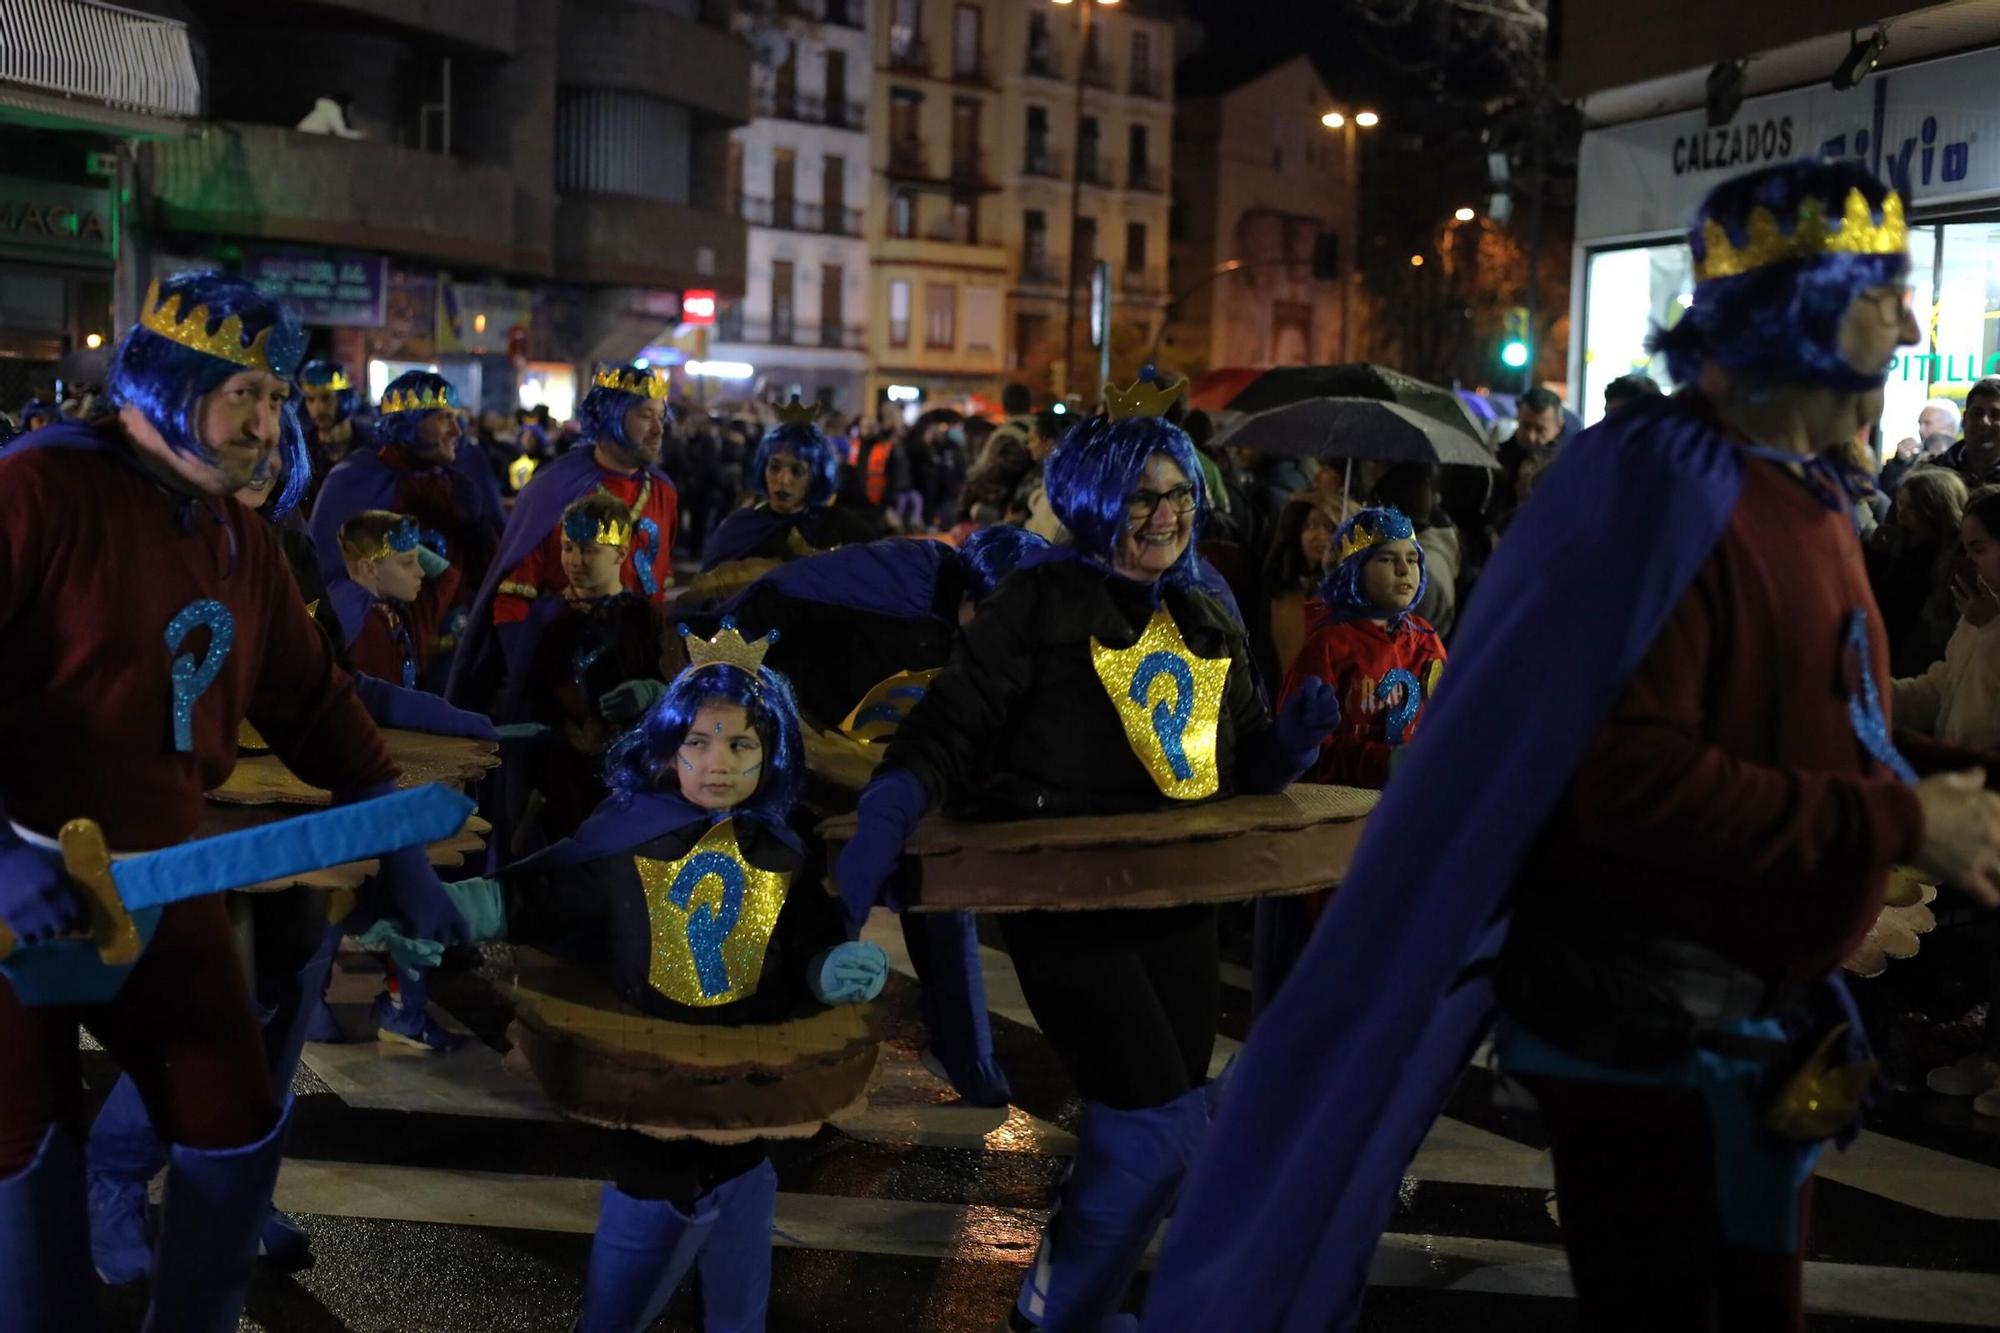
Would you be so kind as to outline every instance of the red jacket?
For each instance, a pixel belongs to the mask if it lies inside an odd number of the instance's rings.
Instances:
[[[1392,750],[1413,738],[1424,700],[1428,699],[1447,655],[1434,628],[1412,613],[1392,635],[1379,620],[1354,620],[1316,623],[1285,675],[1280,692],[1280,705],[1310,675],[1324,680],[1338,692],[1342,723],[1322,745],[1320,756],[1301,780],[1378,789],[1386,784]],[[1409,672],[1422,685],[1416,709],[1398,742],[1392,743],[1389,725],[1400,694],[1384,699],[1377,694],[1385,675],[1398,667]],[[1316,602],[1308,606],[1308,623],[1319,617],[1320,609]]]

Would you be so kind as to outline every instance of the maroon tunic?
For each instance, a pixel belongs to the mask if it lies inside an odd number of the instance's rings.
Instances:
[[[1740,499],[1720,539],[1591,746],[1521,871],[1523,889],[1568,912],[1612,918],[1638,932],[1699,942],[1772,980],[1817,978],[1846,956],[1879,911],[1886,870],[1917,855],[1923,833],[1916,795],[1864,752],[1849,718],[1848,693],[1856,667],[1845,647],[1845,620],[1857,608],[1868,616],[1873,681],[1887,713],[1888,645],[1848,516],[1825,507],[1793,476],[1768,462],[1745,462]]]
[[[203,793],[226,779],[235,764],[238,726],[246,716],[301,779],[335,791],[392,779],[397,771],[329,644],[308,614],[272,526],[232,500],[189,504],[111,455],[50,447],[0,456],[0,795],[9,817],[32,831],[51,835],[67,820],[85,815],[99,822],[113,849],[145,850],[177,843],[192,833],[203,814]],[[195,699],[191,716],[192,753],[175,750],[172,669],[177,654],[204,662],[215,650],[204,627],[169,647],[168,625],[184,608],[205,598],[220,601],[233,619],[233,640],[213,682]]]

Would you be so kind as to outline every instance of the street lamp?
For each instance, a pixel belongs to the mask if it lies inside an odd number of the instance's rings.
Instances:
[[[1079,39],[1075,89],[1072,177],[1072,194],[1069,213],[1069,247],[1064,339],[1064,376],[1063,393],[1067,395],[1075,378],[1075,331],[1078,295],[1076,242],[1078,234],[1083,167],[1082,157],[1085,81],[1093,5],[1115,6],[1120,0],[1086,0],[1077,5]],[[1077,0],[1052,0],[1059,5],[1074,4]],[[1107,328],[1105,345],[1108,349],[1109,337]]]
[[[1461,223],[1473,221],[1477,213],[1470,207],[1461,207],[1454,211],[1454,219]]]
[[[1358,267],[1358,241],[1359,225],[1358,202],[1358,130],[1377,127],[1380,123],[1380,116],[1371,110],[1363,110],[1350,114],[1331,109],[1320,117],[1322,125],[1333,130],[1344,130],[1344,180],[1348,193],[1350,253],[1346,274],[1342,278],[1341,303],[1342,361],[1353,360],[1352,312],[1354,304],[1353,289]]]

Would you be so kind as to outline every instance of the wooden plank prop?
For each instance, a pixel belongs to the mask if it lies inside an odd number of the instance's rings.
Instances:
[[[382,734],[392,758],[402,771],[397,785],[407,788],[435,781],[465,787],[479,781],[500,762],[496,742],[384,728]],[[277,804],[324,806],[331,804],[331,793],[309,785],[288,770],[275,754],[245,754],[226,781],[207,795],[211,802],[258,805]]]
[[[1377,791],[1298,783],[1275,795],[1247,796],[1140,814],[975,822],[929,816],[921,822],[904,847],[916,871],[904,905],[911,910],[1015,911],[1150,908],[1310,892],[1335,886],[1344,878],[1369,814],[1381,798]],[[832,863],[855,829],[855,816],[846,813],[821,823]]]
[[[1886,971],[1890,960],[1914,957],[1920,950],[1920,936],[1933,930],[1937,920],[1930,906],[1937,896],[1937,887],[1922,881],[1914,871],[1904,868],[1891,871],[1883,906],[1866,936],[1841,966],[1850,974],[1864,978],[1876,977]]]

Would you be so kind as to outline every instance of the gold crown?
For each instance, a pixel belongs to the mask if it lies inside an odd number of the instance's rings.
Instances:
[[[816,402],[809,404],[802,403],[799,395],[793,394],[789,404],[769,403],[770,407],[783,425],[814,425],[821,414],[821,406]]]
[[[182,346],[242,367],[272,370],[269,341],[276,324],[272,324],[246,343],[240,316],[231,314],[211,330],[212,317],[205,303],[188,308],[192,294],[183,292],[162,298],[160,280],[154,279],[148,289],[139,321],[143,327]]]
[[[1794,226],[1786,232],[1769,209],[1761,206],[1751,211],[1745,227],[1746,243],[1737,248],[1723,225],[1714,218],[1702,223],[1703,254],[1696,266],[1697,282],[1736,276],[1773,263],[1823,254],[1894,255],[1908,252],[1908,240],[1903,201],[1893,190],[1884,197],[1879,224],[1863,193],[1857,188],[1849,190],[1841,217],[1830,225],[1822,201],[1810,196],[1801,201]]]
[[[697,668],[716,663],[728,664],[754,674],[762,666],[765,656],[777,637],[775,630],[755,641],[746,641],[737,629],[733,618],[725,617],[717,634],[711,639],[703,639],[696,635],[684,623],[680,628],[687,649],[691,668]]]
[[[1358,525],[1337,545],[1334,564],[1343,563],[1355,555],[1372,547],[1380,542],[1381,535],[1365,525]]]
[[[633,394],[660,401],[667,400],[669,387],[665,376],[657,369],[641,369],[629,366],[600,363],[594,372],[593,386]]]
[[[624,548],[630,544],[633,530],[632,525],[615,519],[608,519],[597,526],[592,538],[598,545]]]
[[[1124,390],[1108,384],[1105,389],[1106,415],[1112,421],[1141,417],[1162,417],[1179,396],[1185,386],[1185,380],[1148,380],[1141,378]]]
[[[458,406],[455,388],[447,384],[442,392],[434,388],[426,388],[420,393],[409,391],[390,391],[383,400],[380,409],[382,415],[411,411],[424,412],[439,410],[455,410]]]
[[[310,390],[320,392],[347,392],[353,387],[343,368],[335,368],[323,384],[311,385],[311,383],[303,386]]]

